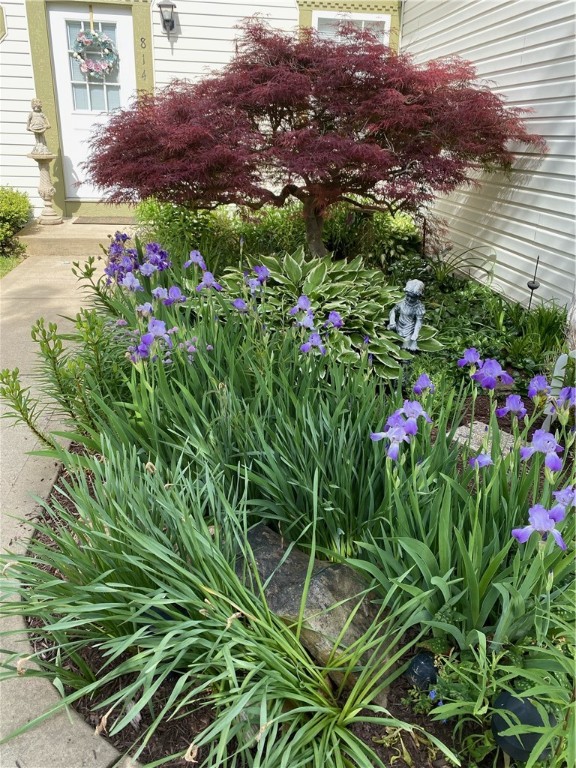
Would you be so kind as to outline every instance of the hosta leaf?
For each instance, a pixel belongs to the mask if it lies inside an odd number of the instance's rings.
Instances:
[[[435,339],[423,339],[425,340],[418,339],[418,346],[421,351],[431,352],[442,350],[444,345],[440,342]]]
[[[288,277],[295,287],[299,287],[302,277],[302,270],[300,266],[296,260],[292,256],[288,255],[285,258],[283,263],[284,271]]]
[[[325,280],[328,272],[327,266],[325,262],[321,262],[314,267],[308,275],[303,285],[303,293],[307,295],[312,295]]]

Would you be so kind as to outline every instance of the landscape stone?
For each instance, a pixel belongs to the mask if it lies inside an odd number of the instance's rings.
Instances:
[[[379,607],[374,600],[374,594],[367,592],[367,584],[352,567],[320,560],[314,560],[304,612],[304,621],[300,637],[302,644],[315,661],[322,665],[327,664],[336,644],[343,650],[364,635],[379,619]],[[304,587],[309,566],[309,556],[295,547],[286,555],[288,546],[279,535],[264,525],[259,525],[248,532],[248,540],[252,549],[260,582],[266,583],[265,596],[269,609],[288,625],[295,624],[298,620]],[[246,569],[244,558],[239,558],[236,571],[257,595],[259,589],[256,581]],[[385,690],[373,699],[378,704],[386,706],[387,697]],[[329,676],[337,686],[342,683],[342,674],[332,671]],[[356,677],[351,674],[346,683],[349,688],[354,684]],[[369,651],[362,660],[366,662],[371,657]],[[376,667],[380,668],[381,664],[373,660]]]
[[[455,431],[454,438],[460,445],[469,446],[470,450],[477,451],[487,449],[488,454],[492,452],[492,441],[488,441],[488,446],[483,445],[488,429],[488,425],[480,421],[475,421],[470,424],[461,426]],[[514,439],[512,435],[501,430],[499,435],[500,443],[500,451],[501,455],[505,455],[512,450],[514,443]]]

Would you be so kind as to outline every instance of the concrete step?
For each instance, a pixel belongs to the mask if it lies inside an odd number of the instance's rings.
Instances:
[[[62,224],[54,225],[40,225],[35,222],[29,224],[18,233],[19,240],[26,246],[26,251],[29,256],[57,256],[79,260],[92,256],[98,256],[102,255],[101,245],[107,248],[110,239],[118,230],[132,234],[135,226],[113,224],[77,224],[75,219],[65,219]]]

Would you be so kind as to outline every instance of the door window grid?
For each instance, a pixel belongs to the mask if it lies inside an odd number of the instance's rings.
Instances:
[[[81,72],[79,62],[70,55],[70,72],[74,111],[110,112],[120,107],[120,85],[118,81],[118,67],[112,73],[105,75],[103,79],[95,80]],[[66,21],[69,50],[73,46],[78,34],[82,31],[89,31],[90,27],[89,22],[79,21]],[[116,23],[94,22],[94,30],[107,35],[116,45]],[[85,56],[91,58],[99,58],[99,52],[90,53],[86,52]]]

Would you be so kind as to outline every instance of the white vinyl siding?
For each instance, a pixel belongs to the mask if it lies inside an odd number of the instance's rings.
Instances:
[[[6,36],[0,42],[1,95],[2,99],[0,119],[0,185],[12,187],[28,194],[37,214],[41,211],[44,205],[38,194],[39,173],[37,163],[26,156],[34,146],[34,135],[26,130],[27,119],[31,108],[30,101],[35,97],[32,64],[25,8],[22,0],[1,0],[6,20]],[[46,135],[49,148],[51,130]]]
[[[482,176],[480,187],[461,190],[438,202],[433,211],[447,221],[451,241],[459,248],[487,246],[497,254],[494,286],[513,299],[526,302],[530,294],[526,284],[533,276],[536,259],[540,256],[538,279],[542,285],[534,296],[543,300],[554,299],[567,304],[573,292],[576,268],[574,220],[576,167],[574,133],[575,105],[575,25],[574,4],[568,0],[403,0],[400,50],[411,53],[418,61],[457,55],[474,63],[479,77],[486,81],[512,105],[533,110],[525,119],[529,130],[545,137],[549,151],[544,158],[523,146],[517,147],[518,158],[511,175]]]
[[[298,26],[298,9],[296,0],[263,0],[257,3],[242,0],[235,2],[220,0],[196,0],[192,1],[177,0],[175,14],[175,30],[169,36],[161,30],[159,13],[155,5],[152,9],[155,67],[155,83],[157,87],[165,86],[175,78],[196,81],[229,62],[235,51],[235,40],[241,33],[236,27],[242,20],[257,14],[274,28],[292,31]]]

